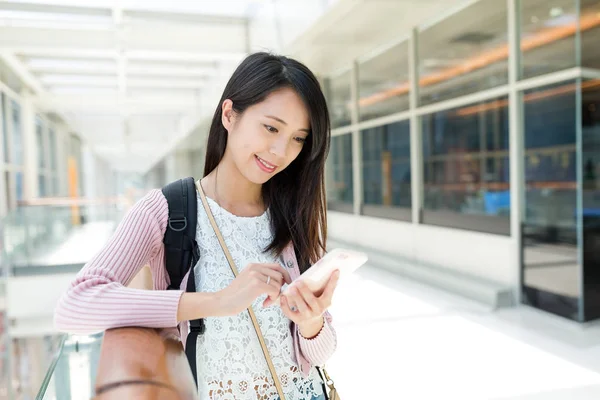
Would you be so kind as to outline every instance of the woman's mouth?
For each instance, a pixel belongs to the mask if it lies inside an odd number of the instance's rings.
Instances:
[[[267,173],[271,173],[275,171],[277,167],[276,165],[270,163],[255,155],[256,160],[257,164],[261,169]]]

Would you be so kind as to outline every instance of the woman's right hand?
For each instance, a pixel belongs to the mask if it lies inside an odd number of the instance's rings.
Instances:
[[[219,296],[223,306],[225,314],[230,315],[236,315],[248,308],[260,295],[267,294],[268,296],[263,305],[271,304],[279,298],[281,288],[284,283],[291,284],[291,278],[288,272],[279,264],[250,264],[246,266],[228,287],[219,292]]]

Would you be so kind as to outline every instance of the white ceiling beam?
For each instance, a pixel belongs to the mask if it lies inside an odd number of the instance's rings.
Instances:
[[[247,18],[235,16],[205,14],[189,12],[173,12],[165,10],[151,10],[129,9],[118,7],[122,10],[123,20],[127,23],[131,22],[152,23],[162,23],[179,24],[183,23],[194,24],[229,25],[237,25],[242,26],[246,23]],[[29,3],[0,2],[0,11],[21,13],[46,14],[99,17],[111,17],[114,13],[114,8],[103,7],[70,6],[49,4]]]
[[[183,52],[165,51],[139,50],[131,49],[126,52],[129,60],[163,61],[176,62],[217,62],[226,61],[237,62],[246,56],[246,52]]]
[[[106,75],[117,76],[117,70],[116,66],[112,67],[106,66],[96,66],[98,67],[91,66],[85,67],[81,66],[79,67],[76,66],[72,67],[29,67],[30,71],[31,71],[37,74],[67,75]]]
[[[244,52],[234,51],[215,52],[209,51],[190,51],[186,52],[178,51],[171,51],[128,49],[124,52],[128,60],[139,61],[146,61],[150,62],[154,61],[194,63],[221,62],[229,62],[233,63],[238,62],[248,54]],[[100,59],[117,59],[118,53],[115,48],[105,49],[91,49],[72,47],[41,47],[22,46],[18,47],[5,47],[6,51],[31,57],[39,56],[49,58]]]
[[[52,104],[46,104],[45,107],[57,106],[66,112],[71,112],[83,115],[88,114],[100,114],[108,111],[118,113],[119,105],[115,103],[116,96],[100,95],[90,96],[80,96],[58,95],[53,96]],[[132,113],[163,113],[183,112],[187,110],[197,110],[195,102],[190,101],[189,97],[185,97],[170,95],[163,96],[127,98],[123,101]]]
[[[137,78],[128,78],[128,86],[131,88],[153,88],[176,89],[195,89],[200,88],[205,86],[206,84],[204,80],[194,79],[180,79],[176,80],[168,79],[159,79]]]
[[[34,91],[37,96],[42,97],[48,97],[48,93],[40,82],[17,57],[13,54],[7,51],[0,52],[0,57],[9,68],[21,79],[24,84]]]
[[[116,76],[100,76],[78,75],[66,75],[61,74],[57,75],[44,75],[38,80],[49,87],[54,86],[117,86],[117,81]]]
[[[83,59],[117,59],[117,52],[114,48],[100,49],[92,49],[81,47],[54,47],[50,46],[46,47],[32,46],[21,46],[17,47],[8,47],[7,51],[31,57],[39,56],[40,57],[60,59],[62,58]]]
[[[214,68],[186,66],[184,65],[180,66],[176,65],[170,66],[156,66],[149,64],[151,65],[129,65],[127,68],[127,75],[152,76],[175,76],[198,77],[204,77],[216,74],[218,69]]]
[[[126,9],[124,11],[124,15],[127,20],[147,22],[175,23],[176,24],[186,23],[195,24],[211,24],[223,26],[224,25],[236,25],[243,26],[246,22],[246,18],[241,17],[212,15],[192,13],[184,13],[148,10],[138,10]]]
[[[42,13],[76,15],[95,16],[105,16],[109,17],[112,11],[108,8],[100,7],[83,7],[48,4],[32,3],[0,2],[0,10],[5,11],[21,12]]]

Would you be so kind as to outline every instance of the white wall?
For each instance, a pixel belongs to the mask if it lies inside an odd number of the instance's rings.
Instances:
[[[330,239],[353,243],[415,260],[434,264],[464,273],[517,287],[519,270],[518,266],[511,262],[511,238],[497,235],[409,223],[329,211],[328,226]]]
[[[8,319],[12,322],[10,333],[11,337],[30,337],[56,333],[53,324],[54,309],[60,297],[67,289],[74,278],[76,274],[51,274],[43,276],[19,277],[11,277],[7,279],[6,302],[6,310]]]

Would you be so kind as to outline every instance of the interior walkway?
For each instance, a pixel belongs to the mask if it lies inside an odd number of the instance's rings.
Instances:
[[[365,266],[338,288],[332,312],[339,334],[339,348],[328,367],[344,400],[383,399],[538,400],[583,400],[600,398],[600,324],[584,326],[525,307],[494,311],[477,304],[401,278],[388,272]]]
[[[600,398],[600,324],[581,325],[525,307],[494,311],[479,304],[402,278],[389,272],[366,266],[340,285],[331,311],[339,334],[339,347],[328,368],[345,400],[361,400],[375,398],[407,399],[514,400],[579,400]],[[54,263],[63,263],[89,258],[105,243],[115,226],[89,223],[60,247],[47,254],[45,259]]]

